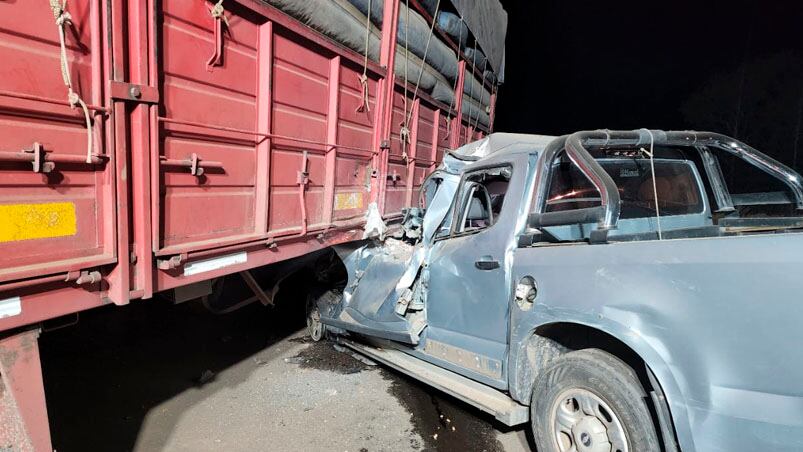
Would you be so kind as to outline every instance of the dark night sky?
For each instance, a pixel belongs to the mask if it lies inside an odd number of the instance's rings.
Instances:
[[[677,0],[672,2],[533,0],[502,0],[509,15],[505,84],[500,91],[495,130],[536,133],[560,134],[583,129],[632,129],[639,128],[712,130],[734,136],[802,171],[803,167],[803,1],[745,1]]]

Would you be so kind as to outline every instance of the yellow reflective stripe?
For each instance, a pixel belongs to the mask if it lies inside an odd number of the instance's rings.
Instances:
[[[19,204],[0,205],[0,243],[25,240],[70,236],[76,235],[77,230],[75,207],[74,203],[66,202],[59,203]]]
[[[335,210],[358,209],[363,207],[363,192],[352,192],[350,193],[337,193],[335,197]]]

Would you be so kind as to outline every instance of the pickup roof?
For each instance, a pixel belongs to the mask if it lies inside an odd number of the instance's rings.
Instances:
[[[790,451],[803,449],[803,358],[800,354],[803,281],[803,179],[791,169],[739,141],[713,133],[639,130],[579,132],[565,137],[495,134],[450,153],[423,186],[418,207],[407,211],[400,232],[384,238],[384,225],[370,225],[379,235],[365,242],[336,248],[349,276],[343,287],[310,303],[308,324],[315,340],[325,335],[493,414],[508,425],[530,422],[539,451]],[[720,162],[730,158],[757,170],[781,187],[777,192],[739,193],[724,178]]]

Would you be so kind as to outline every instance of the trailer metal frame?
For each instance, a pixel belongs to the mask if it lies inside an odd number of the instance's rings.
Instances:
[[[36,340],[39,322],[109,304],[124,305],[160,292],[298,257],[329,246],[361,239],[365,211],[374,202],[387,222],[401,218],[401,208],[416,201],[415,193],[446,151],[490,133],[460,116],[465,70],[476,75],[478,69],[461,60],[453,109],[422,93],[408,100],[412,103],[409,143],[403,141],[398,107],[404,103],[404,81],[393,75],[399,0],[387,0],[379,61],[366,63],[370,112],[355,116],[356,76],[363,70],[363,56],[327,38],[276,9],[256,0],[227,0],[216,17],[213,1],[92,0],[68,3],[66,66],[91,115],[94,150],[86,163],[84,116],[72,109],[59,75],[57,26],[47,5],[8,4],[0,18],[0,33],[9,45],[0,45],[0,56],[7,64],[0,71],[0,205],[14,217],[0,225],[0,255],[0,304],[11,304],[13,314],[0,318],[0,374],[3,383],[0,416],[9,429],[0,430],[0,447],[4,442],[25,450],[51,450]],[[212,260],[203,272],[186,271],[187,265]]]

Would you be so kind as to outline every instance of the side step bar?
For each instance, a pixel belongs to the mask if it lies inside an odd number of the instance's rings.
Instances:
[[[343,338],[338,338],[340,343],[370,358],[427,384],[494,416],[498,420],[508,426],[512,426],[525,423],[529,420],[529,408],[518,403],[503,393],[450,371],[431,364],[393,348],[384,348],[380,346],[372,346],[359,343]]]

